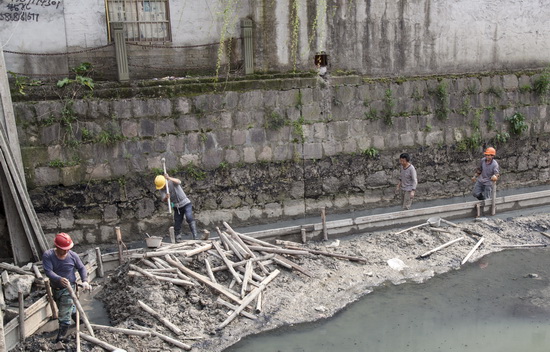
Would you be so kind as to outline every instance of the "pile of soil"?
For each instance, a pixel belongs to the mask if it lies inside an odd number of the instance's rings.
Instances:
[[[263,309],[255,321],[240,316],[223,329],[217,330],[218,325],[227,318],[228,309],[215,304],[219,294],[202,284],[188,287],[177,286],[170,283],[156,283],[148,279],[128,275],[129,265],[122,266],[110,274],[98,297],[105,303],[113,326],[134,329],[138,326],[147,327],[191,345],[193,351],[221,351],[248,335],[286,325],[330,317],[350,303],[371,292],[373,288],[387,283],[400,284],[409,281],[422,283],[435,275],[461,268],[461,262],[479,240],[479,235],[484,236],[484,242],[469,260],[476,261],[490,253],[503,250],[502,245],[550,244],[550,238],[543,236],[540,232],[550,230],[550,214],[542,214],[503,220],[496,218],[478,220],[460,224],[460,228],[441,225],[446,232],[434,231],[432,227],[426,226],[399,234],[392,231],[362,234],[335,241],[309,243],[304,247],[366,258],[366,262],[355,262],[321,255],[289,256],[290,259],[312,273],[313,278],[294,271],[277,267],[282,272],[267,287],[263,296]],[[179,349],[156,337],[135,337],[98,330],[95,337],[128,351],[170,351]],[[15,351],[53,351],[53,336],[49,335],[34,335]],[[184,334],[176,336],[156,319],[138,307],[137,300],[143,301],[180,328]],[[195,257],[189,268],[206,276],[203,253]],[[422,259],[419,255],[460,237],[465,238]],[[227,271],[216,272],[216,279],[227,287],[232,277]],[[103,351],[103,349],[82,341],[82,351]],[[67,350],[74,350],[74,340],[64,345]]]

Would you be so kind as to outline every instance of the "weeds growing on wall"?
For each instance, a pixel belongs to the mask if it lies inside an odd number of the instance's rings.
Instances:
[[[514,135],[518,136],[528,129],[528,126],[526,122],[525,123],[525,118],[523,114],[516,112],[511,116],[506,118],[505,120],[509,122],[510,130]]]
[[[12,94],[26,95],[25,89],[29,86],[39,86],[43,84],[40,80],[35,80],[30,78],[23,75],[20,75],[11,71],[7,71],[11,75],[14,87],[11,91]]]
[[[370,148],[368,148],[363,151],[362,154],[369,158],[373,159],[379,156],[379,152],[376,148],[372,147]]]
[[[382,116],[384,121],[386,125],[391,126],[393,125],[393,121],[392,119],[394,112],[393,110],[395,106],[395,102],[392,96],[392,94],[393,94],[391,89],[387,89],[385,93],[384,102],[384,109],[382,112]]]
[[[290,49],[293,66],[293,72],[296,72],[297,63],[298,59],[299,47],[299,32],[300,28],[299,7],[299,0],[293,0],[291,4],[291,13],[290,15],[292,27],[291,36],[291,49]]]
[[[271,111],[265,114],[265,128],[272,130],[278,130],[289,123],[289,120],[278,112],[274,111]]]
[[[238,17],[235,12],[239,2],[239,0],[229,0],[222,2],[224,5],[222,9],[220,14],[221,20],[222,25],[220,33],[220,38],[217,55],[216,68],[216,73],[214,79],[214,83],[218,82],[221,66],[224,56],[230,61],[231,40],[233,38],[228,38],[229,31],[235,27],[236,21]],[[229,70],[226,72],[229,73]]]
[[[446,120],[450,112],[449,103],[449,96],[446,83],[442,82],[433,90],[429,92],[435,96],[435,105],[436,103],[435,112],[435,116],[440,120]]]
[[[543,72],[534,82],[533,87],[533,91],[540,97],[545,97],[550,91],[550,67],[547,67]]]
[[[205,172],[201,170],[196,166],[193,163],[189,163],[184,169],[184,170],[189,176],[198,181],[203,180],[206,178],[206,172]]]

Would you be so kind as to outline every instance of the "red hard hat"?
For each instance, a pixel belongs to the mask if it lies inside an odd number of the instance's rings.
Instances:
[[[58,234],[57,234],[54,240],[54,242],[55,246],[63,250],[67,250],[71,249],[74,245],[74,244],[71,238],[68,234],[64,233],[60,233]]]

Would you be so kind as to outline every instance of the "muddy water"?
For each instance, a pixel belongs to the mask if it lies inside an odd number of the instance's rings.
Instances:
[[[550,352],[550,251],[545,249],[533,250],[510,250],[489,255],[478,262],[466,265],[461,269],[431,279],[423,284],[410,283],[379,288],[330,319],[318,322],[297,325],[246,338],[225,351],[299,352],[358,351],[372,352],[465,351],[501,352],[505,351]]]

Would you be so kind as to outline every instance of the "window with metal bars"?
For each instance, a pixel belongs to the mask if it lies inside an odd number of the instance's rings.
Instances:
[[[119,22],[124,23],[125,33],[127,41],[134,42],[162,42],[171,41],[171,35],[169,17],[169,5],[168,0],[107,0],[108,12],[108,23]],[[111,32],[110,34],[109,40],[112,38]]]

